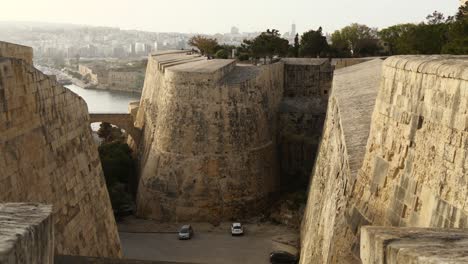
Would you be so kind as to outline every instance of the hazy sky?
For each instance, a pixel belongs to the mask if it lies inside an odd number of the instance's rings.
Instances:
[[[290,25],[295,22],[299,32],[323,26],[325,32],[331,32],[353,22],[363,23],[371,26],[380,28],[398,23],[422,21],[432,11],[437,10],[447,15],[453,15],[458,8],[459,0],[234,0],[228,1],[220,0],[67,0],[2,0],[0,20],[5,21],[26,21],[55,22],[118,27],[125,29],[133,29],[162,32],[211,33],[224,33],[230,31],[231,26],[235,25],[243,32],[262,31],[268,28],[275,28],[283,32],[290,30]]]

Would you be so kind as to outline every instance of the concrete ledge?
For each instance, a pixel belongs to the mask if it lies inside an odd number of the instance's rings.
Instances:
[[[33,264],[40,263],[42,264],[53,263],[54,249],[52,211],[52,207],[48,205],[21,203],[7,203],[5,204],[0,204],[0,263],[5,264]]]
[[[407,228],[366,226],[361,228],[361,240],[360,251],[361,259],[363,264],[382,264],[405,263],[409,264],[446,263],[456,264],[461,263],[468,263],[468,230],[464,229],[444,229],[422,228]]]

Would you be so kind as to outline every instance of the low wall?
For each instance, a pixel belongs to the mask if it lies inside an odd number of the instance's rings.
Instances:
[[[460,229],[445,229],[402,227],[403,228],[387,227],[378,227],[366,226],[361,228],[361,239],[360,252],[362,264],[413,264],[444,263],[457,264],[468,263],[468,231]]]
[[[38,263],[45,264],[54,264],[54,243],[53,230],[52,207],[47,205],[19,203],[0,203],[0,263],[5,264],[34,264]]]

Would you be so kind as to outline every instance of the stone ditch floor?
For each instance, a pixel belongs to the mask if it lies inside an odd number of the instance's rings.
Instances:
[[[216,226],[209,223],[158,223],[154,221],[139,219],[131,216],[118,223],[119,232],[125,258],[133,259],[196,263],[249,264],[268,264],[270,251],[283,250],[294,254],[297,253],[299,235],[297,230],[288,227],[267,222],[259,222],[254,220],[243,223],[245,235],[238,237],[232,237],[230,233],[230,222],[224,222]],[[194,230],[195,236],[190,240],[178,240],[177,233],[179,227],[184,224],[191,224]]]

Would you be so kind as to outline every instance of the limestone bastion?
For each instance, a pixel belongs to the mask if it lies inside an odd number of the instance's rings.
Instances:
[[[383,61],[371,61],[336,71],[326,119],[323,137],[314,169],[306,211],[302,224],[301,241],[301,263],[466,263],[466,252],[453,242],[462,240],[465,236],[453,235],[453,228],[463,229],[468,227],[467,181],[468,157],[468,56],[395,56]],[[400,259],[407,257],[419,261],[395,262],[397,252]],[[395,243],[385,251],[386,246],[399,239],[396,233],[408,241]],[[413,227],[437,228],[437,237],[432,229],[422,230]],[[379,228],[360,228],[367,225],[384,226]],[[422,237],[410,242],[410,237]],[[399,229],[389,229],[390,225]]]
[[[53,209],[53,217],[55,253],[66,255],[79,255],[117,257],[121,257],[121,248],[116,226],[96,146],[92,138],[87,107],[83,99],[57,83],[55,78],[46,75],[34,68],[32,64],[32,48],[0,42],[0,202],[29,202],[51,204]]]
[[[149,56],[148,64],[142,97],[137,115],[136,126],[142,128],[143,134],[140,144],[141,175],[137,200],[137,214],[142,217],[165,221],[217,221],[224,219],[244,217],[265,207],[268,201],[269,196],[280,189],[280,161],[278,133],[280,106],[283,102],[285,87],[285,61],[259,67],[238,65],[232,60],[208,60],[198,55],[181,52],[167,52]],[[311,89],[321,89],[320,78],[320,66],[329,62],[320,59],[318,64],[314,59],[302,63],[309,66],[308,71],[316,71],[304,85],[289,86],[291,90],[310,90],[304,94],[309,97]],[[313,138],[322,131],[311,131],[310,127],[302,128],[300,123],[296,131],[291,132],[306,138],[306,130]],[[327,68],[326,78],[332,79],[332,67]],[[326,107],[317,112],[324,116]],[[284,113],[294,112],[285,107]],[[292,120],[283,118],[287,123]],[[305,111],[300,109],[295,112]]]

